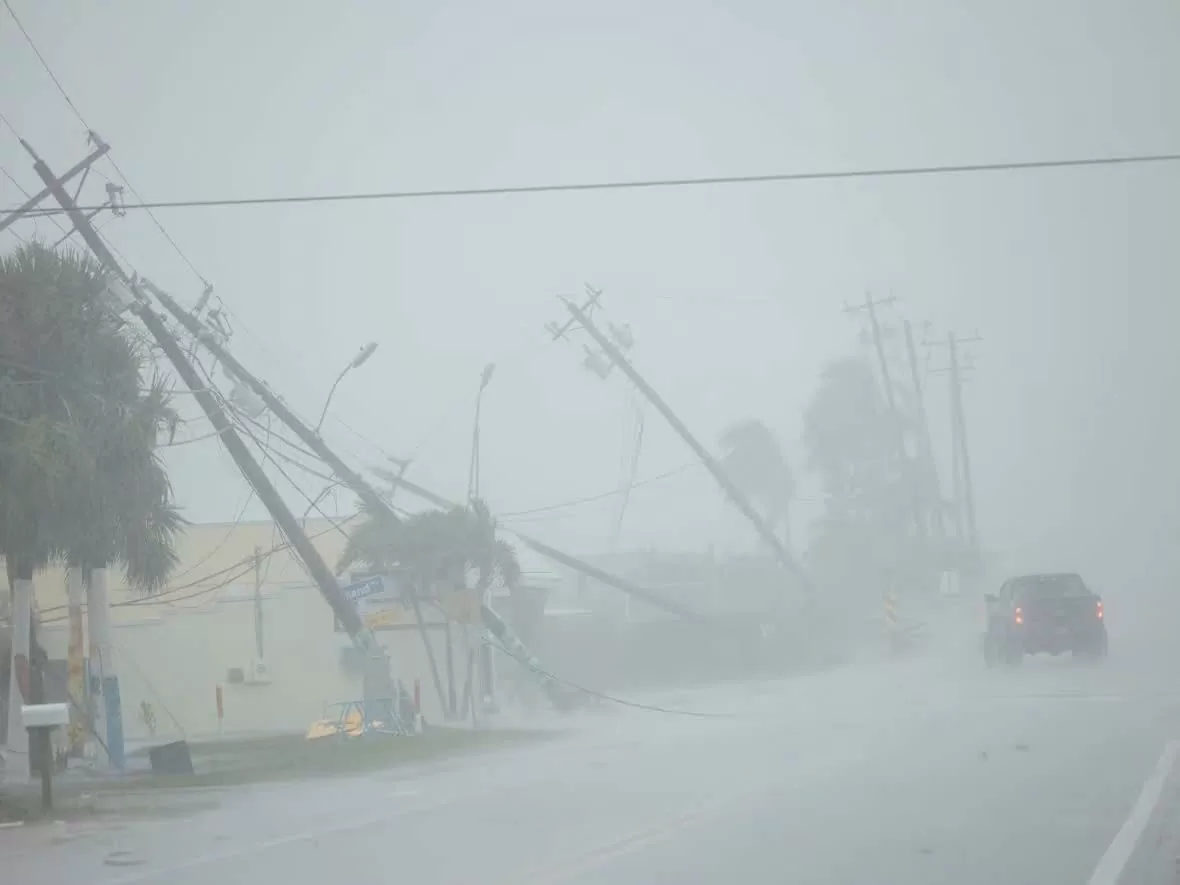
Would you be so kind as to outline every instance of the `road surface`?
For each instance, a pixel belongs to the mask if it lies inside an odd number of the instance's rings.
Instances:
[[[1112,627],[1111,660],[1096,666],[1038,657],[1018,670],[988,671],[964,642],[906,660],[875,661],[789,680],[662,695],[660,701],[728,715],[714,718],[675,717],[627,710],[589,717],[559,741],[449,763],[430,771],[254,787],[217,797],[217,808],[111,827],[104,823],[0,832],[0,878],[7,882],[166,883],[173,885],[301,885],[413,882],[500,885],[675,883],[904,883],[908,885],[1175,882],[1180,796],[1170,762],[1180,730],[1180,704],[1166,631],[1156,630],[1153,641],[1133,641]]]

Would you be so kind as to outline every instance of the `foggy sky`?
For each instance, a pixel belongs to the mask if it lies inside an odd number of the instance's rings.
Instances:
[[[563,316],[554,295],[600,286],[610,320],[632,323],[638,366],[709,446],[730,421],[756,416],[775,428],[801,471],[800,417],[824,361],[854,350],[858,326],[840,310],[867,290],[894,294],[914,324],[983,334],[966,400],[984,544],[1017,567],[1082,569],[1107,585],[1180,577],[1180,362],[1175,355],[1180,169],[1173,165],[970,176],[366,204],[162,211],[159,216],[238,320],[233,351],[313,420],[335,375],[364,340],[381,342],[375,357],[341,385],[324,432],[358,465],[379,460],[378,448],[419,459],[410,476],[456,498],[465,488],[472,405],[482,365],[499,364],[483,405],[483,488],[495,511],[521,510],[606,491],[616,484],[630,393],[619,377],[604,384],[581,368],[581,344],[550,344],[541,326]],[[757,2],[433,3],[11,1],[70,93],[145,198],[170,199],[758,173],[1166,152],[1180,149],[1180,13],[1169,0]],[[635,491],[623,544],[750,549],[755,539],[699,469]],[[0,109],[60,172],[85,153],[84,133],[5,15],[0,13]],[[247,494],[227,455],[204,443],[169,453],[177,495],[191,520],[232,520]],[[133,213],[104,230],[141,271],[191,305],[201,286],[143,214]],[[523,525],[548,540],[588,552],[606,544],[614,508],[610,501]],[[692,460],[684,445],[649,411],[640,479]],[[0,163],[31,188],[36,178],[11,134],[0,130]],[[945,379],[927,378],[932,421],[945,424]],[[0,178],[0,204],[17,204],[20,194]],[[321,480],[300,482],[314,496]]]

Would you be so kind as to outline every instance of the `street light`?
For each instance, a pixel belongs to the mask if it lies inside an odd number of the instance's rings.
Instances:
[[[482,372],[476,401],[471,456],[469,468],[468,499],[469,506],[478,495],[479,487],[479,458],[480,418],[482,395],[489,383],[495,370],[495,363],[489,363],[484,368]]]
[[[377,348],[377,342],[371,341],[360,348],[357,353],[336,378],[331,388],[314,431],[319,432],[321,428],[331,401],[338,385],[348,372],[361,366],[370,358]]]
[[[479,494],[479,477],[480,421],[482,396],[494,373],[495,363],[488,363],[482,371],[476,401],[468,489],[468,507],[472,508]],[[483,687],[483,705],[488,712],[496,712],[495,669],[495,662],[490,645],[479,643],[474,653],[475,659],[479,661],[479,681]],[[484,598],[480,600],[481,604],[488,604],[491,591],[490,585],[484,589]],[[475,697],[476,686],[472,685],[472,706],[474,722]]]

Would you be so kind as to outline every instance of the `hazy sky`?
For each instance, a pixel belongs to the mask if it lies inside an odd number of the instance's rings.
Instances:
[[[581,344],[548,343],[542,324],[563,314],[553,295],[601,286],[609,319],[632,323],[637,364],[708,445],[734,419],[765,419],[799,462],[800,415],[824,361],[854,349],[858,326],[840,308],[869,290],[894,294],[913,322],[983,334],[967,399],[984,542],[1016,564],[1088,569],[1109,583],[1123,576],[1180,576],[1180,395],[1175,299],[1180,278],[1180,165],[971,176],[336,205],[162,211],[159,216],[234,315],[233,351],[314,420],[335,374],[364,340],[381,342],[375,357],[340,386],[325,433],[359,465],[380,459],[378,448],[419,459],[412,476],[446,494],[463,495],[474,393],[485,362],[499,365],[484,402],[483,487],[495,510],[516,511],[603,492],[616,485],[631,395],[619,377],[603,383],[581,368]],[[177,199],[985,162],[1180,151],[1180,12],[1172,0],[1068,0],[765,2],[438,3],[10,0],[76,103],[146,199]],[[635,491],[622,542],[629,545],[752,547],[753,537],[699,469]],[[84,133],[5,14],[0,13],[0,111],[61,171],[85,153]],[[207,442],[170,453],[178,495],[192,520],[232,520],[247,494],[228,457]],[[134,214],[104,229],[138,269],[191,305],[201,286],[144,215]],[[578,551],[601,549],[610,535],[613,501],[520,524]],[[649,413],[641,479],[691,461],[688,450]],[[19,144],[0,126],[0,164],[31,188],[35,180]],[[929,378],[932,420],[945,423],[945,379]],[[14,205],[20,194],[0,177],[0,204]],[[300,480],[313,496],[322,481]]]

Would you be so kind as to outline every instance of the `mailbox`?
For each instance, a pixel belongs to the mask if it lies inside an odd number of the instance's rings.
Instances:
[[[22,723],[26,729],[41,728],[51,728],[69,725],[69,709],[67,703],[52,703],[54,704],[21,705]]]
[[[41,773],[43,809],[47,811],[52,807],[52,773],[54,762],[51,748],[50,733],[53,729],[69,725],[69,706],[64,703],[21,705],[22,722],[29,734],[31,743],[35,741],[40,753],[39,769]]]

